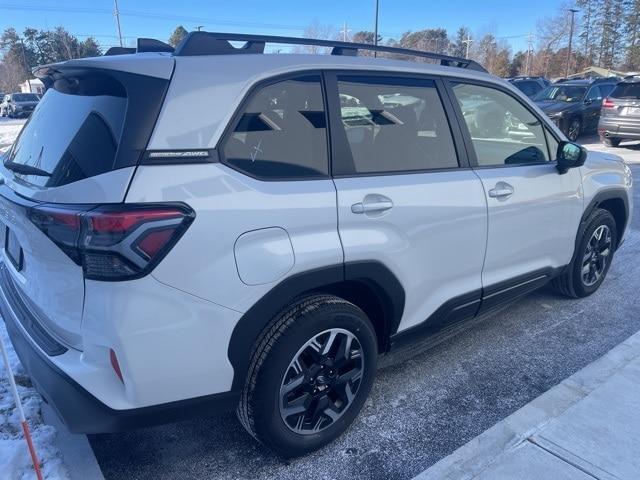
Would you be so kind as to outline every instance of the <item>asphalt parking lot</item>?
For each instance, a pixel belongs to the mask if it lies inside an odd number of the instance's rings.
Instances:
[[[565,299],[546,289],[531,294],[493,316],[469,324],[458,334],[407,360],[381,369],[369,400],[353,427],[336,442],[313,454],[285,463],[250,438],[231,414],[119,434],[89,436],[89,440],[106,479],[142,478],[291,479],[409,479],[558,383],[596,359],[640,329],[640,304],[637,300],[640,281],[640,208],[636,207],[630,234],[616,256],[607,280],[595,295],[579,301]],[[640,159],[640,144],[610,150],[632,161]],[[635,181],[640,182],[640,165],[633,165]],[[636,188],[635,205],[639,206],[640,188]],[[591,138],[583,140],[590,148]]]

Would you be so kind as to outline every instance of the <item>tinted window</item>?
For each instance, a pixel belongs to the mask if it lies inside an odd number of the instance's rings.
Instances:
[[[599,86],[601,93],[601,99],[607,97],[615,87],[617,85],[611,84],[603,84]]]
[[[587,86],[555,84],[548,87],[541,91],[535,98],[536,101],[550,101],[577,102],[582,101],[583,98],[587,90]]]
[[[13,96],[13,100],[17,102],[31,102],[38,101],[39,97],[35,94],[28,93],[26,93],[21,94],[14,94]]]
[[[513,84],[526,95],[531,97],[538,93],[542,88],[537,82],[529,81],[517,81]]]
[[[549,161],[549,153],[542,124],[528,109],[512,96],[496,89],[468,84],[456,83],[453,89],[460,106],[473,143],[479,166],[513,165]]]
[[[614,98],[627,99],[640,99],[640,82],[636,83],[622,83],[616,86],[612,91],[610,96]]]
[[[306,178],[328,175],[328,166],[326,124],[321,85],[319,76],[313,75],[286,80],[263,87],[253,95],[242,112],[233,132],[226,142],[223,149],[224,161],[229,165],[253,176],[271,178]]]
[[[113,167],[117,147],[121,136],[127,102],[126,98],[107,95],[71,95],[50,88],[39,103],[8,154],[8,161],[37,167],[51,174],[51,176],[25,176],[25,180],[33,184],[46,187],[58,186],[110,171]],[[65,121],[60,120],[63,112]]]
[[[589,90],[585,98],[585,100],[589,101],[600,100],[602,99],[602,94],[599,86],[594,86],[589,89]]]
[[[394,78],[338,76],[342,124],[345,130],[351,156],[347,159],[341,158],[337,174],[402,172],[457,167],[458,161],[450,129],[441,100],[433,82],[429,80],[401,79]]]

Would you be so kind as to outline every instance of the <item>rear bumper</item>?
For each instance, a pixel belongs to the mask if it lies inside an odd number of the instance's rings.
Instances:
[[[24,368],[31,378],[33,384],[58,415],[72,433],[107,433],[134,429],[147,426],[166,423],[231,411],[236,407],[241,393],[233,391],[225,392],[162,404],[131,409],[112,409],[99,400],[64,372],[35,344],[17,318],[4,291],[4,286],[0,293],[0,309],[13,346]]]
[[[613,137],[625,139],[640,139],[640,120],[631,119],[627,116],[608,116],[606,117],[601,117],[598,127],[598,132],[601,137]]]

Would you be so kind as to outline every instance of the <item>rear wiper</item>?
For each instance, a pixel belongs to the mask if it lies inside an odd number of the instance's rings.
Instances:
[[[37,167],[32,166],[13,162],[5,162],[4,165],[6,168],[20,174],[50,177],[51,173]]]

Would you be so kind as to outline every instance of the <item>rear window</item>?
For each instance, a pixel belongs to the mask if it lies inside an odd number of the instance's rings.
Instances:
[[[610,96],[614,98],[625,99],[640,99],[640,82],[638,83],[622,83],[617,85],[611,93]]]
[[[20,102],[29,102],[38,101],[39,97],[35,94],[28,93],[26,93],[21,94],[13,94],[12,97],[13,101]]]
[[[121,96],[101,95],[80,95],[64,93],[50,88],[40,102],[4,161],[35,167],[48,173],[50,175],[18,175],[26,182],[43,187],[56,187],[74,182],[112,170],[122,131],[125,116],[127,99]]]

